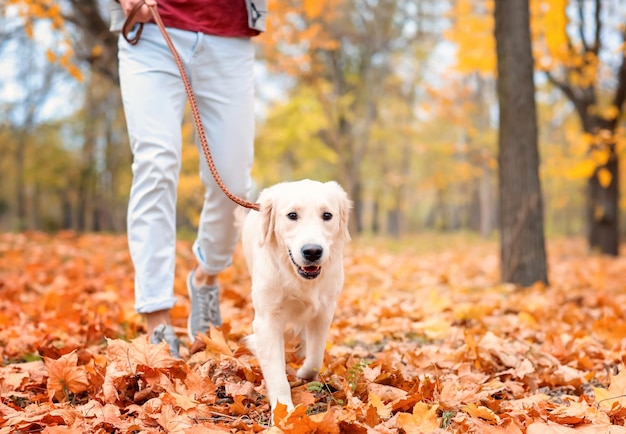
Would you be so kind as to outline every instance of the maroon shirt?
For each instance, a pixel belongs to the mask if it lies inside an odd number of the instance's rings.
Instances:
[[[166,27],[170,27],[185,30],[220,36],[233,37],[249,37],[258,35],[260,32],[249,27],[245,0],[159,0],[158,5],[158,10]]]

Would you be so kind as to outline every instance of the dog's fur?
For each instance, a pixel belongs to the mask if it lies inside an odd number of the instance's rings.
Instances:
[[[252,297],[255,313],[253,324],[254,334],[246,338],[246,343],[257,357],[265,379],[268,398],[273,412],[278,402],[285,404],[289,410],[293,409],[291,393],[285,370],[284,330],[291,323],[299,332],[304,344],[305,358],[303,365],[296,373],[301,379],[314,379],[322,367],[327,335],[335,309],[337,298],[344,284],[343,251],[345,243],[349,241],[348,220],[351,203],[343,189],[334,181],[324,183],[308,180],[295,182],[281,183],[262,191],[259,198],[260,212],[250,212],[245,219],[242,232],[243,249],[252,280]]]

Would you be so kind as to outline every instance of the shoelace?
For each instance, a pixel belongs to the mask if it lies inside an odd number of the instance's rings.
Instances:
[[[198,299],[200,306],[200,313],[202,317],[202,321],[205,323],[210,323],[216,326],[221,324],[219,305],[219,299],[217,287],[211,287],[206,290],[206,296],[200,295]]]

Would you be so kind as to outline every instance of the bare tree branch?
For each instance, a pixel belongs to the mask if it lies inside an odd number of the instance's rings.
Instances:
[[[586,52],[589,50],[584,33],[585,23],[584,0],[577,0],[577,10],[580,22],[578,26],[578,31],[583,47],[583,51]]]
[[[594,45],[593,51],[596,55],[600,52],[601,46],[601,31],[602,27],[601,12],[601,0],[596,0],[595,5],[596,3],[595,12],[595,30]]]
[[[613,105],[618,108],[619,114],[623,113],[623,105],[626,99],[626,55],[623,54],[621,64],[619,70],[617,74],[617,78],[618,82],[615,94],[613,100]],[[612,121],[613,127],[615,127],[620,116],[616,116]],[[626,29],[622,34],[622,40],[626,43]]]

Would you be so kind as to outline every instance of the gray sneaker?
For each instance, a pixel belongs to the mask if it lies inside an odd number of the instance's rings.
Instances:
[[[180,355],[179,350],[180,342],[176,335],[172,326],[171,325],[159,324],[154,330],[150,338],[150,344],[158,344],[164,341],[168,344],[172,357],[180,359]]]
[[[188,331],[191,342],[195,340],[197,333],[204,333],[209,329],[211,324],[214,326],[218,326],[222,325],[222,321],[219,302],[219,289],[218,285],[211,286],[205,285],[198,287],[193,286],[193,279],[196,268],[189,273],[187,280],[187,286],[191,302],[191,310],[188,321]]]

